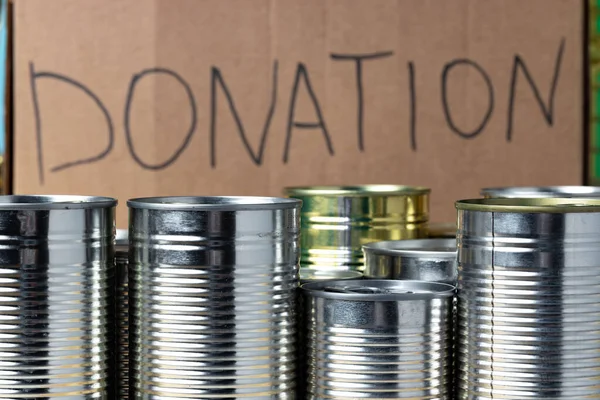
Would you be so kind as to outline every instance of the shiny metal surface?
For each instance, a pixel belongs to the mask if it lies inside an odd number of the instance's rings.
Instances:
[[[128,252],[129,246],[128,235],[128,231],[119,229],[116,233],[115,258],[116,294],[116,340],[115,351],[117,355],[116,380],[118,400],[126,400],[130,398],[129,387],[129,304],[128,277]]]
[[[481,195],[486,198],[545,198],[549,197],[564,198],[600,198],[600,187],[588,186],[541,186],[537,187],[501,187],[485,188],[481,190]]]
[[[296,386],[296,323],[295,306],[298,283],[300,201],[291,199],[244,197],[157,198],[128,201],[130,209],[130,324],[131,383],[137,399],[214,398],[227,399],[294,399]]]
[[[316,268],[300,268],[299,273],[300,284],[308,283],[313,281],[334,280],[354,280],[363,278],[363,274],[359,271],[345,270],[324,270]]]
[[[389,185],[366,185],[364,186],[335,186],[291,187],[285,189],[286,196],[303,200],[302,214],[301,265],[307,267],[329,269],[364,270],[364,264],[361,246],[366,243],[377,241],[423,238],[427,237],[427,226],[429,215],[429,188]]]
[[[304,309],[303,307],[304,301],[301,289],[299,287],[297,304],[296,308],[299,328],[298,330],[297,363],[297,377],[298,381],[297,390],[297,399],[305,399],[306,395],[306,386],[304,383],[306,380],[306,356],[307,350],[303,327],[305,323],[304,318]],[[338,270],[311,268],[302,267],[299,271],[299,277],[301,285],[312,282],[316,282],[332,280],[359,280],[363,278],[363,274],[359,271],[347,270]]]
[[[600,275],[600,200],[546,199],[533,200],[511,199],[490,199],[477,201],[458,202],[458,262],[459,266],[458,301],[458,399],[575,399],[600,398]]]
[[[361,280],[357,281],[330,281],[310,283],[302,286],[305,299],[305,312],[308,362],[307,399],[452,399],[452,307],[455,290],[453,286],[441,283],[406,281]]]
[[[457,256],[456,239],[418,239],[416,240],[386,241],[369,243],[363,246],[365,261],[365,278],[374,279],[385,279],[412,280],[447,283],[456,286],[457,274]]]
[[[0,399],[114,399],[114,388],[110,374],[114,366],[110,348],[113,342],[111,313],[113,303],[113,253],[115,200],[110,198],[75,196],[0,196]]]

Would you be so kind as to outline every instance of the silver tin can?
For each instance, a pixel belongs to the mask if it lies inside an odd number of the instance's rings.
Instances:
[[[497,187],[485,188],[481,190],[481,195],[485,198],[600,198],[600,187],[588,186],[541,186],[537,187]]]
[[[600,397],[600,300],[600,200],[547,198],[543,199],[487,199],[458,201],[458,265],[459,269],[458,298],[458,399],[573,399],[596,398]]]
[[[455,290],[451,285],[432,282],[368,280],[356,281],[330,281],[310,283],[302,286],[305,299],[305,315],[307,334],[308,360],[307,399],[354,399],[365,398],[388,399],[452,399],[452,334],[453,330],[452,307]]]
[[[296,382],[296,292],[298,284],[299,238],[299,213],[302,202],[293,199],[250,197],[167,197],[130,200],[130,314],[131,388],[137,399],[208,398],[215,399],[288,399],[294,397]]]
[[[0,196],[0,332],[0,399],[46,399],[57,398],[80,399],[114,399],[114,386],[111,375],[114,367],[111,349],[114,340],[112,336],[113,279],[114,223],[116,199],[101,197],[66,196]]]
[[[129,302],[128,279],[128,230],[118,229],[116,232],[116,240],[115,253],[116,297],[117,301],[116,306],[116,343],[115,350],[117,357],[116,380],[118,400],[126,400],[130,398],[129,387]]]
[[[371,279],[388,279],[425,281],[447,283],[456,286],[457,272],[457,256],[456,239],[420,239],[416,240],[387,241],[370,243],[363,246],[365,261],[364,277]]]

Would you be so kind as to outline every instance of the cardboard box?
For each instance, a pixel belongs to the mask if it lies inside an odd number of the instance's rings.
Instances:
[[[583,17],[584,3],[571,0],[456,0],[450,1],[412,0],[20,0],[15,3],[14,25],[15,57],[14,191],[18,193],[73,193],[117,196],[121,201],[118,224],[126,227],[125,201],[130,197],[158,195],[281,195],[281,188],[290,185],[385,183],[431,186],[433,221],[455,220],[454,199],[478,197],[480,187],[495,185],[583,184]]]

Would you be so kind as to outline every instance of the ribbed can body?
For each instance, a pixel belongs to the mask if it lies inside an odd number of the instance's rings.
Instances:
[[[388,399],[452,399],[452,343],[453,323],[452,312],[454,287],[446,284],[410,281],[334,281],[304,285],[307,357],[307,399],[354,399],[365,398]]]
[[[113,341],[112,333],[114,225],[115,199],[77,196],[0,196],[0,399],[112,399],[114,395],[110,374],[114,366],[110,347]]]
[[[128,232],[125,230],[118,230],[117,234],[115,252],[115,261],[116,313],[116,340],[115,351],[117,355],[116,380],[118,400],[126,400],[130,399],[129,386],[129,312],[128,267]]]
[[[219,398],[226,399],[292,399],[295,395],[296,314],[295,307],[298,279],[299,201],[287,199],[230,197],[140,199],[130,201],[130,324],[131,385],[137,399]]]
[[[581,207],[568,205],[574,201],[566,199],[563,208],[537,208],[527,211],[527,206],[514,211],[507,208],[462,209],[458,202],[458,261],[459,265],[458,318],[458,399],[571,399],[600,398],[600,273],[600,201],[596,201],[595,208],[584,211]]]
[[[297,399],[301,400],[306,398],[306,357],[307,351],[305,333],[304,308],[304,301],[301,287],[298,291],[297,309],[298,319],[297,374]],[[361,272],[350,270],[340,270],[301,268],[299,275],[301,285],[306,283],[339,280],[360,280],[363,276]]]
[[[414,187],[386,185],[369,185],[352,187],[320,187],[286,188],[286,196],[303,200],[302,215],[301,263],[302,267],[325,269],[342,269],[363,271],[364,267],[362,244],[376,241],[427,238],[427,227],[429,216],[429,189]]]

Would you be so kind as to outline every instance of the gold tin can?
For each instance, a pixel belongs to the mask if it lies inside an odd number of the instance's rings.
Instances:
[[[430,188],[390,185],[360,185],[358,186],[330,186],[290,187],[284,189],[286,196],[303,200],[301,215],[301,266],[322,269],[364,270],[362,244],[378,241],[427,238],[428,234],[429,202]]]

